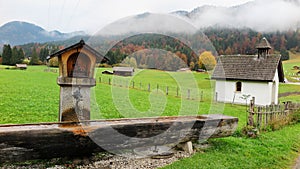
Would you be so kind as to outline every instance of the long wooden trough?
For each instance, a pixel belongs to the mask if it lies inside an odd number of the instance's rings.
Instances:
[[[132,149],[144,147],[164,145],[174,146],[180,143],[202,139],[231,136],[237,128],[238,118],[221,115],[202,115],[200,116],[159,117],[152,118],[120,119],[89,121],[77,123],[73,122],[51,123],[28,124],[20,125],[0,125],[0,163],[7,162],[17,162],[36,159],[47,159],[59,157],[90,156],[93,153],[107,151],[114,152],[126,149]]]

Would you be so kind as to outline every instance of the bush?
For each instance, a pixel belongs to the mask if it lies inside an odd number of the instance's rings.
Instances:
[[[5,67],[5,69],[10,70],[16,70],[16,67],[14,66],[7,66],[9,67]]]
[[[22,63],[23,64],[27,64],[28,66],[30,62],[31,61],[27,58],[23,60]]]
[[[58,67],[59,66],[58,59],[57,57],[54,57],[50,59],[49,62],[49,66],[52,67]]]
[[[287,118],[283,118],[275,119],[269,122],[267,129],[268,130],[273,131],[278,130],[289,124],[289,117],[285,117]]]
[[[284,118],[274,119],[271,121],[269,123],[266,129],[268,132],[269,130],[272,131],[278,130],[280,129],[287,125],[291,124],[295,124],[300,122],[300,110],[294,112],[290,114],[289,115],[289,116]]]
[[[248,125],[242,128],[242,134],[249,137],[254,138],[256,138],[259,134],[259,130],[256,128],[252,126]]]
[[[111,65],[104,63],[102,64],[98,64],[97,67],[109,68],[113,67]]]
[[[299,123],[300,121],[300,110],[295,111],[294,113],[290,114],[290,123],[292,124]]]
[[[138,67],[138,68],[143,69],[147,69],[148,67],[148,65],[144,64],[140,64]]]

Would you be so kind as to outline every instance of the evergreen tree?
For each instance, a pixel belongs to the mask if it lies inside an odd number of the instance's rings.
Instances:
[[[11,65],[10,61],[12,56],[12,52],[11,48],[9,44],[5,45],[4,45],[3,49],[2,58],[2,64],[5,65]]]
[[[35,48],[34,48],[32,52],[31,58],[29,64],[32,65],[38,65],[39,64],[39,60],[38,55]]]
[[[12,65],[16,65],[14,64],[18,63],[18,53],[19,55],[18,50],[16,46],[14,46],[12,50],[12,55],[10,60],[10,64]]]
[[[17,64],[22,63],[22,62],[24,58],[24,54],[22,49],[20,48],[19,50],[17,47],[13,47],[12,51],[12,55],[10,61],[10,65],[14,65]]]
[[[49,54],[49,50],[46,48],[42,48],[40,51],[39,55],[39,59],[43,62],[45,62],[47,57]]]
[[[107,57],[109,58],[109,64],[112,65],[117,63],[117,59],[115,53],[116,52],[112,52],[111,50],[109,51],[108,52],[106,56]]]
[[[282,61],[287,60],[289,60],[289,52],[287,50],[283,49],[280,50],[281,59]]]
[[[17,63],[22,63],[25,58],[25,56],[22,48],[21,47],[18,51],[18,56]]]

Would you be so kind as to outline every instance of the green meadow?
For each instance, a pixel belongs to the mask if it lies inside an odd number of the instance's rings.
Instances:
[[[223,104],[212,104],[212,87],[213,83],[209,80],[209,74],[205,73],[188,73],[166,72],[155,70],[139,70],[133,78],[107,75],[102,75],[101,71],[106,70],[98,68],[96,73],[97,85],[91,89],[92,98],[91,99],[92,119],[102,119],[126,117],[142,117],[163,116],[186,115],[192,115],[214,113],[222,113]],[[49,122],[57,121],[58,117],[59,93],[59,87],[56,83],[57,74],[52,71],[47,71],[47,66],[29,66],[27,70],[14,70],[0,69],[0,76],[1,80],[0,85],[2,89],[0,96],[1,101],[0,105],[1,107],[0,111],[1,115],[0,119],[0,123],[4,124],[13,123],[26,123]],[[108,84],[110,78],[111,85]],[[166,93],[168,87],[168,96]],[[101,84],[99,79],[101,76]],[[132,85],[134,81],[135,86]]]
[[[97,68],[96,75],[97,85],[91,89],[91,111],[92,119],[100,119],[142,117],[210,114],[215,113],[239,117],[239,124],[236,132],[232,137],[208,140],[210,147],[196,153],[190,158],[182,159],[164,168],[258,168],[291,168],[299,154],[300,146],[300,124],[291,125],[277,131],[261,133],[258,138],[247,138],[241,135],[241,129],[246,125],[246,109],[245,105],[237,105],[217,103],[213,102],[213,92],[214,82],[209,80],[209,73],[183,72],[167,72],[155,70],[137,70],[134,77],[123,77],[101,74],[102,71],[112,69]],[[29,66],[27,70],[22,70],[4,69],[7,67],[0,65],[0,124],[17,124],[47,122],[56,122],[58,118],[59,94],[59,87],[56,83],[56,79],[58,75],[45,66]],[[300,96],[296,93],[292,93],[300,91],[300,85],[284,84],[280,84],[279,93],[291,93],[288,96],[278,98],[281,101],[287,101],[300,102]],[[292,65],[300,63],[299,55],[293,57],[293,59],[284,63],[285,70],[290,71]]]

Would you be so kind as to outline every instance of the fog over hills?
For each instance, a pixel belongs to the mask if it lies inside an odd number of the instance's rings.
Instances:
[[[255,0],[257,1],[252,1],[239,6],[229,7],[204,6],[196,8],[190,12],[184,11],[176,11],[172,13],[187,20],[193,23],[196,27],[200,28],[204,28],[213,26],[235,28],[249,28],[253,29],[257,31],[265,32],[278,31],[284,31],[290,29],[296,29],[300,27],[300,0]]]
[[[105,27],[101,32],[103,34],[121,34],[131,32],[145,32],[153,30],[156,31],[158,30],[164,32],[168,31],[177,33],[184,31],[189,31],[189,26],[194,27],[197,29],[203,29],[211,27],[220,28],[249,28],[259,32],[263,32],[286,31],[290,29],[295,30],[300,28],[300,0],[256,0],[238,6],[228,7],[213,6],[207,5],[195,8],[191,11],[185,11],[181,10],[172,12],[169,14],[156,14],[147,12],[142,14],[123,18]],[[188,23],[192,25],[185,26],[183,23]],[[176,18],[169,16],[170,15],[175,16]]]
[[[119,35],[137,32],[171,32],[175,33],[186,32],[193,32],[199,29],[203,29],[211,27],[218,28],[250,28],[256,31],[263,32],[285,31],[291,29],[295,30],[300,28],[300,0],[256,0],[237,6],[230,7],[210,6],[206,5],[206,6],[197,7],[190,11],[175,11],[168,14],[156,14],[147,12],[137,15],[126,17],[118,20],[106,26],[99,31],[99,34],[114,35]],[[75,36],[86,36],[85,32],[62,33],[58,31],[47,31],[39,26],[27,22],[13,21],[15,22],[10,22],[0,27],[0,46],[4,44],[19,45],[34,42],[39,42],[39,43],[55,41],[63,41]]]

